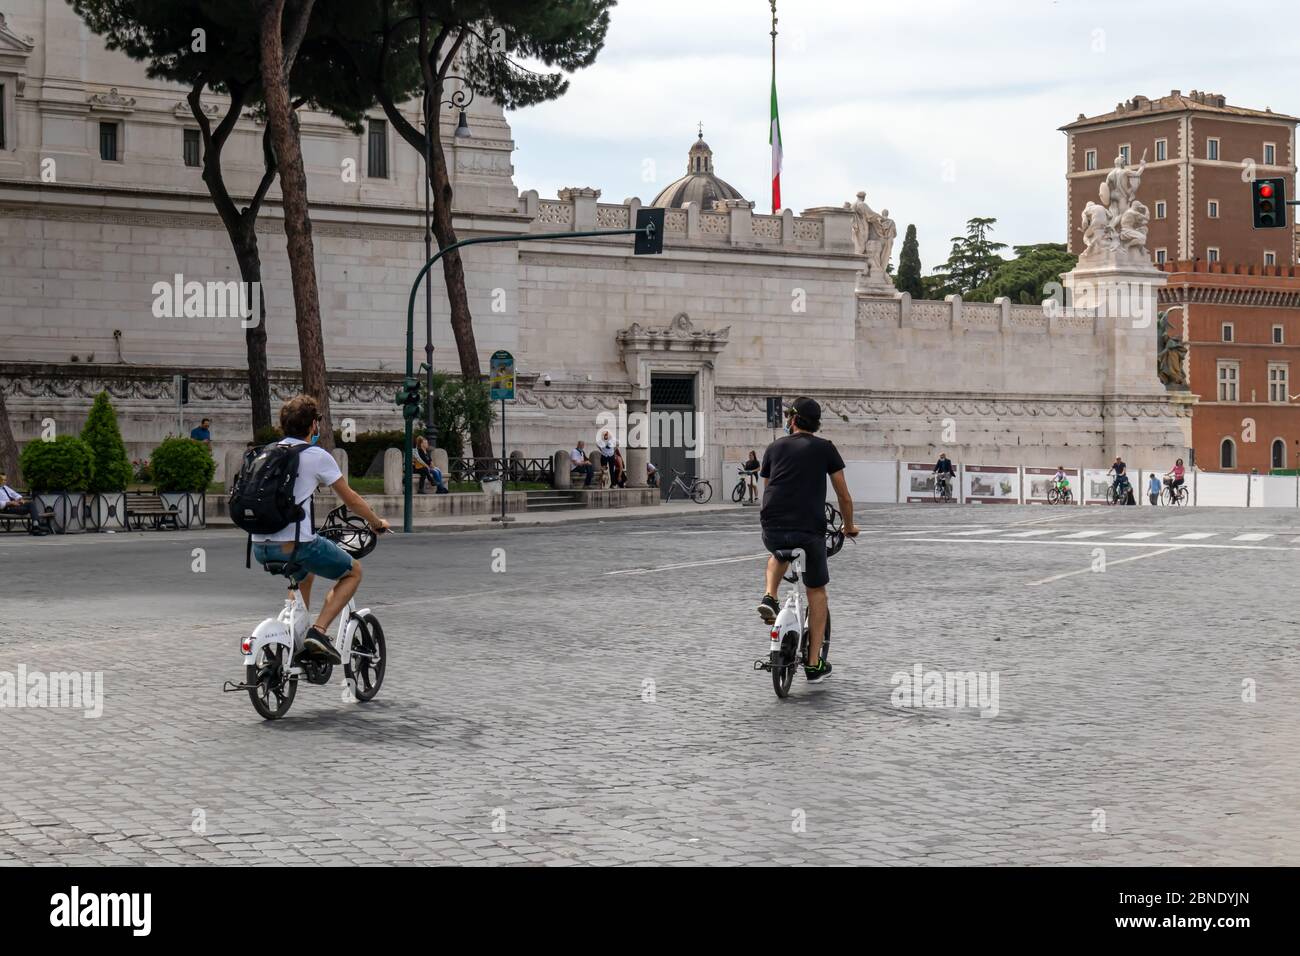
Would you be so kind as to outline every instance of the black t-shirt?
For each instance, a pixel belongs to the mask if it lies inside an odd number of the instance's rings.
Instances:
[[[760,517],[764,530],[803,531],[818,534],[825,534],[826,477],[845,469],[844,461],[832,442],[807,433],[796,433],[779,439],[765,449],[759,474],[766,480]]]

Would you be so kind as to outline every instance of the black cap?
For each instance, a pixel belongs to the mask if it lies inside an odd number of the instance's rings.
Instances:
[[[798,426],[809,431],[816,431],[820,426],[821,409],[819,403],[808,397],[801,396],[795,398],[791,404],[791,410],[801,421]]]

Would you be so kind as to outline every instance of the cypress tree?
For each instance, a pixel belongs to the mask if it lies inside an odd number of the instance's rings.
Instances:
[[[90,447],[94,463],[93,472],[88,491],[97,493],[123,492],[132,476],[132,469],[118,425],[115,411],[105,391],[101,391],[96,397],[80,438]]]
[[[920,299],[924,297],[919,252],[919,247],[915,225],[911,224],[907,228],[904,241],[900,255],[898,271],[893,280],[898,291],[910,293],[913,299]]]

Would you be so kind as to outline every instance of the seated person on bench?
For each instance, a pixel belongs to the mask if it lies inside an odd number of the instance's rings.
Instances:
[[[34,500],[25,499],[6,483],[8,476],[0,469],[0,513],[11,515],[20,515],[25,514],[30,518],[31,522],[29,533],[35,536],[49,534],[48,519],[43,516]]]
[[[426,483],[433,484],[436,494],[447,494],[450,490],[445,486],[443,472],[433,464],[431,452],[428,439],[422,435],[416,438],[415,455],[412,461],[413,470],[419,476],[419,483],[417,493],[426,493],[425,488]]]

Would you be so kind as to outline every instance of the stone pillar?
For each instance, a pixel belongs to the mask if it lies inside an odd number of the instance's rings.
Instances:
[[[446,449],[440,447],[432,449],[431,456],[434,465],[442,471],[446,479],[449,480],[449,458]]]
[[[571,465],[569,453],[563,450],[557,450],[553,455],[554,489],[567,489],[571,487]]]
[[[348,452],[343,448],[337,447],[330,452],[344,477],[348,477],[349,459]]]
[[[642,488],[646,486],[646,474],[649,450],[648,446],[649,430],[646,417],[649,403],[647,399],[626,399],[628,427],[624,450],[624,462],[628,477],[627,488]],[[642,427],[635,427],[638,422]]]
[[[245,450],[229,449],[225,455],[225,477],[224,479],[226,491],[230,491],[235,478],[239,473],[242,466]]]
[[[591,231],[595,229],[597,218],[596,213],[598,200],[601,194],[599,189],[588,187],[571,187],[558,190],[558,198],[563,201],[574,203],[573,231]]]
[[[389,448],[384,451],[383,466],[384,491],[385,495],[396,495],[403,494],[404,490],[403,478],[404,470],[403,451],[395,448]]]
[[[733,200],[714,200],[714,211],[729,213],[729,240],[731,244],[753,243],[752,219],[754,203],[750,201],[741,199]]]
[[[1156,371],[1158,290],[1166,284],[1166,275],[1148,264],[1120,262],[1073,270],[1061,276],[1073,312],[1094,316],[1095,335],[1102,341],[1106,372],[1101,398],[1103,406],[1103,451],[1095,465],[1103,468],[1118,453],[1135,468],[1167,467],[1166,461],[1184,454],[1188,445],[1181,420],[1188,412],[1186,401],[1176,404],[1159,379]]]

